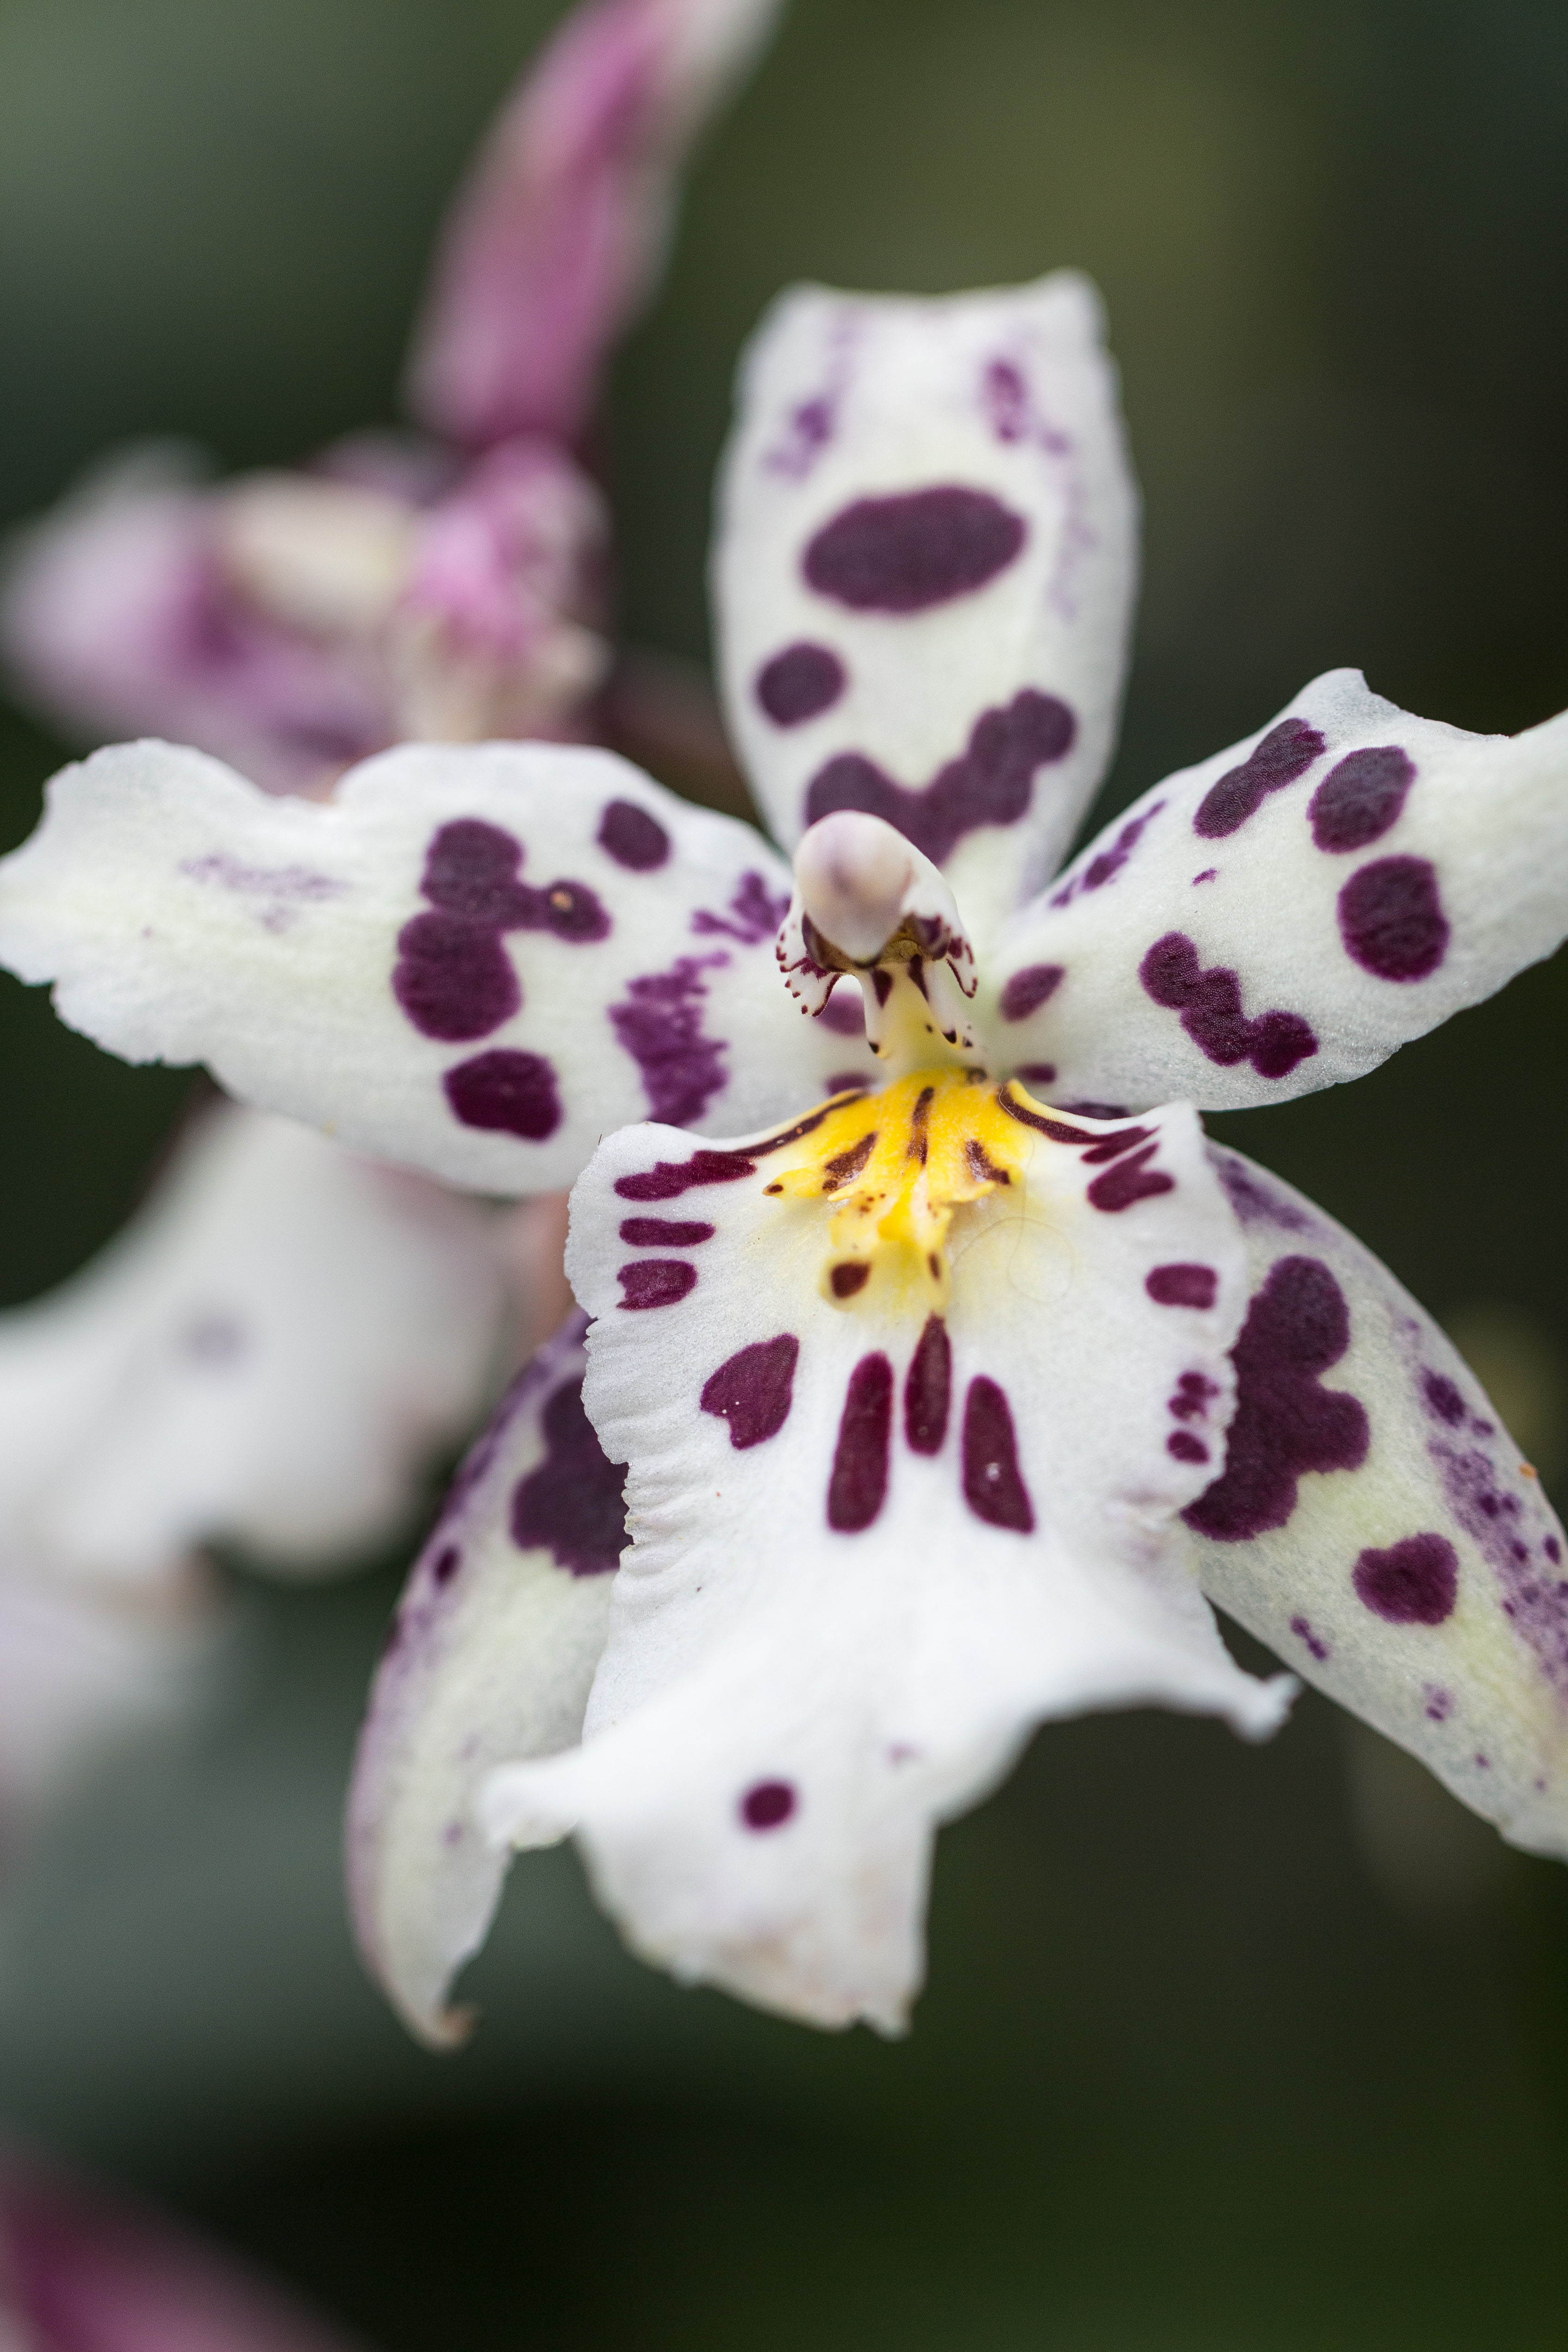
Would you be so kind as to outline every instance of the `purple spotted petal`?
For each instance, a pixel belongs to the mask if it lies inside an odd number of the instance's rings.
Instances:
[[[885,818],[952,877],[968,922],[984,931],[1049,872],[1102,772],[1113,729],[1133,567],[1133,499],[1096,301],[1083,281],[1064,274],[1019,289],[926,301],[803,291],[785,296],[766,320],[742,368],[739,422],[723,475],[715,572],[725,694],[732,729],[771,824],[788,845],[815,820],[846,808]]]
[[[551,1752],[575,1739],[605,1633],[610,1590],[624,1538],[621,1471],[607,1462],[582,1408],[584,1318],[575,1314],[520,1377],[461,1471],[416,1567],[392,1627],[360,1745],[349,1809],[349,1862],[356,1923],[365,1959],[415,2032],[438,2046],[460,2038],[466,2021],[446,2006],[451,1978],[482,1939],[500,1891],[506,1864],[481,1838],[471,1805],[483,1774],[500,1759]]]
[[[529,432],[572,441],[585,425],[607,349],[645,302],[662,263],[673,220],[677,176],[695,134],[752,60],[776,15],[776,0],[603,0],[576,9],[522,79],[495,124],[447,226],[408,369],[410,405],[435,432],[475,448]]]
[[[1185,1513],[1194,1569],[1207,1594],[1277,1650],[1285,1662],[1423,1759],[1464,1801],[1526,1849],[1568,1857],[1568,1564],[1562,1528],[1484,1393],[1444,1336],[1373,1255],[1302,1196],[1231,1152],[1215,1158],[1247,1235],[1253,1294],[1236,1352],[1237,1405],[1222,1475]]]
[[[1318,679],[1261,735],[1161,784],[1083,852],[1060,883],[1014,919],[991,966],[987,1028],[999,1055],[1053,1068],[1052,1097],[1148,1105],[1176,1096],[1215,1109],[1285,1099],[1369,1071],[1404,1043],[1490,993],[1568,936],[1568,717],[1509,739],[1479,737],[1411,717],[1369,691],[1358,673],[1341,670]]]
[[[1232,1400],[1226,1352],[1240,1321],[1242,1244],[1190,1112],[1177,1108],[1128,1127],[1047,1118],[1020,1097],[1011,1113],[1025,1179],[957,1213],[952,1291],[942,1310],[911,1312],[908,1288],[880,1262],[852,1289],[822,1285],[830,1205],[781,1198],[776,1173],[827,1150],[821,1114],[714,1150],[670,1128],[636,1127],[608,1139],[574,1192],[569,1271],[593,1326],[585,1400],[607,1452],[628,1462],[629,1550],[578,1748],[496,1771],[479,1800],[490,1834],[527,1846],[577,1832],[600,1895],[637,1948],[687,1978],[710,1979],[766,2007],[828,2024],[862,2017],[896,2031],[919,1982],[923,1902],[932,1829],[988,1788],[1034,1723],[1088,1706],[1152,1701],[1220,1713],[1255,1733],[1276,1721],[1281,1696],[1237,1673],[1175,1559],[1179,1510],[1198,1497],[1221,1452]],[[627,1261],[626,1247],[690,1223],[689,1286],[667,1279],[675,1248]],[[1134,1162],[1161,1181],[1098,1199],[1105,1177]],[[822,1163],[843,1182],[864,1160],[849,1148]],[[1175,1266],[1181,1301],[1163,1304],[1148,1286]],[[624,1296],[640,1265],[648,1297]]]

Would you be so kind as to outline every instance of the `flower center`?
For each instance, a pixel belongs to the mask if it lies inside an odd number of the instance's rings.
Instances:
[[[1004,1110],[987,1072],[943,1066],[917,1071],[874,1095],[854,1098],[836,1107],[784,1160],[765,1192],[796,1201],[829,1202],[834,1205],[821,1288],[833,1303],[845,1307],[864,1295],[873,1279],[885,1302],[896,1285],[912,1310],[924,1313],[945,1303],[948,1283],[947,1239],[955,1209],[1016,1183],[1029,1149],[1029,1130]]]

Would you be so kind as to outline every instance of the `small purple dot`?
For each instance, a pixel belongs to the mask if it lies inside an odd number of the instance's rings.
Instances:
[[[432,1580],[437,1587],[445,1587],[456,1573],[460,1564],[461,1555],[459,1548],[454,1545],[447,1545],[437,1556],[431,1567]]]
[[[792,1817],[797,1808],[797,1793],[792,1783],[782,1780],[764,1780],[752,1785],[741,1799],[739,1811],[745,1826],[754,1832],[767,1832],[782,1826]]]

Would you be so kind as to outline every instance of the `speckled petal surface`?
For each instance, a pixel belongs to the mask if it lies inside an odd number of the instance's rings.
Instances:
[[[724,694],[731,729],[772,827],[787,847],[817,818],[845,807],[887,817],[948,873],[968,921],[983,938],[1053,869],[1104,770],[1113,737],[1136,563],[1136,502],[1097,296],[1083,278],[1061,272],[1026,287],[931,299],[855,296],[808,286],[785,295],[768,314],[742,366],[735,431],[721,474],[713,576]]]
[[[350,1880],[358,1933],[368,1963],[415,2033],[437,2047],[460,2040],[468,2020],[446,2007],[451,1978],[482,1940],[500,1895],[507,1858],[479,1838],[471,1803],[483,1777],[500,1761],[564,1748],[576,1740],[605,1635],[611,1586],[623,1540],[622,1473],[607,1463],[581,1405],[585,1318],[576,1313],[518,1378],[489,1429],[468,1460],[411,1576],[377,1676],[357,1759],[348,1823]]]
[[[145,1581],[205,1541],[232,1539],[279,1570],[310,1570],[393,1536],[412,1508],[431,1462],[475,1424],[495,1370],[507,1295],[499,1237],[488,1213],[417,1178],[356,1160],[297,1125],[223,1104],[201,1114],[142,1211],[89,1268],[44,1300],[0,1317],[0,1544],[126,1585]]]
[[[1481,737],[1410,716],[1370,691],[1357,671],[1320,677],[1259,734],[1154,788],[1086,849],[1062,879],[1011,924],[987,974],[992,1041],[1003,1059],[1052,1065],[1058,1096],[1139,1108],[1179,1096],[1209,1109],[1286,1099],[1370,1071],[1402,1045],[1489,995],[1568,936],[1568,714],[1511,738]]]
[[[409,405],[438,433],[460,445],[483,447],[521,431],[574,438],[584,426],[607,349],[640,308],[659,272],[673,221],[677,176],[694,136],[754,58],[779,14],[779,0],[604,0],[573,10],[501,111],[448,223],[409,365]]]
[[[1233,1152],[1214,1153],[1247,1238],[1252,1298],[1237,1353],[1240,1389],[1225,1475],[1185,1516],[1191,1560],[1205,1591],[1307,1678],[1420,1758],[1466,1802],[1525,1849],[1568,1858],[1568,1551],[1559,1522],[1478,1382],[1444,1335],[1374,1256],[1300,1194]]]
[[[629,1535],[580,1749],[495,1773],[480,1803],[494,1835],[531,1845],[576,1831],[600,1896],[639,1950],[675,1971],[812,2022],[901,2028],[921,1977],[924,1900],[933,1827],[985,1793],[1038,1721],[1090,1708],[1152,1702],[1222,1715],[1254,1735],[1273,1727],[1283,1696],[1236,1669],[1169,1541],[1176,1512],[1200,1490],[1222,1441],[1242,1282],[1241,1240],[1190,1113],[1178,1106],[1128,1136],[990,1113],[988,1164],[1011,1172],[954,1213],[949,1288],[931,1293],[921,1257],[892,1247],[847,1291],[830,1278],[843,1167],[837,1123],[897,1116],[893,1095],[716,1150],[655,1125],[609,1138],[574,1192],[568,1272],[594,1323],[584,1397],[607,1454],[628,1462]]]
[[[0,868],[0,959],[26,980],[53,982],[60,1017],[128,1060],[204,1061],[238,1098],[322,1128],[347,1146],[473,1188],[513,1196],[570,1184],[604,1132],[648,1114],[733,1129],[822,1094],[835,1073],[870,1062],[863,1043],[803,1019],[778,983],[773,941],[792,894],[789,872],[749,826],[684,803],[613,754],[560,744],[403,745],[353,770],[326,803],[268,797],[210,758],[144,742],[101,751],[52,781],[41,826]]]

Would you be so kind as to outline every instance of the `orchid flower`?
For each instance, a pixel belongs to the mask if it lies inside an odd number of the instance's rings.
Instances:
[[[25,695],[71,730],[171,732],[228,756],[268,791],[321,793],[344,761],[404,737],[582,732],[603,671],[604,501],[573,457],[608,350],[654,282],[679,166],[695,131],[766,34],[775,0],[601,0],[572,16],[508,104],[450,224],[410,364],[411,406],[432,438],[355,437],[305,469],[207,486],[190,453],[163,445],[113,462],[17,542],[0,608],[0,645]],[[227,1538],[271,1567],[307,1567],[364,1553],[404,1521],[428,1463],[471,1431],[493,1392],[502,1350],[525,1356],[564,1311],[562,1203],[542,1201],[507,1219],[420,1177],[366,1165],[309,1133],[229,1106],[205,1113],[142,1213],[96,1265],[46,1301],[0,1318],[0,1692],[16,1691],[0,1730],[0,1810],[19,1813],[112,1726],[166,1711],[207,1643],[196,1549]],[[251,893],[258,919],[284,938],[296,921],[294,882],[222,868],[208,878]]]
[[[609,753],[565,745],[404,746],[355,768],[324,803],[271,799],[208,757],[152,742],[106,751],[55,780],[39,832],[0,866],[0,956],[99,1044],[129,1057],[205,1062],[238,1097],[474,1190],[520,1195],[574,1181],[567,1268],[583,1313],[521,1377],[417,1562],[377,1685],[351,1811],[352,1865],[363,1945],[405,2017],[432,2042],[458,2032],[447,1988],[485,1931],[510,1850],[576,1837],[602,1900],[649,1958],[797,2018],[900,2030],[917,1986],[933,1830],[991,1789],[1038,1724],[1090,1709],[1159,1703],[1269,1733],[1294,1687],[1232,1662],[1208,1604],[1217,1602],[1532,1851],[1565,1852],[1568,1585],[1561,1528],[1470,1373],[1414,1300],[1332,1220],[1235,1153],[1205,1145],[1199,1111],[1286,1099],[1359,1074],[1555,947],[1568,930],[1568,716],[1508,740],[1405,715],[1347,670],[1317,679],[1255,735],[1158,785],[1051,878],[1107,761],[1126,644],[1136,510],[1095,298],[1070,274],[1018,289],[925,300],[795,292],[771,314],[743,367],[713,572],[731,725],[789,866],[747,825],[684,804]]]
[[[270,2286],[232,2266],[206,2246],[146,2214],[7,2157],[0,2169],[0,2352],[353,2352],[346,2340]]]

